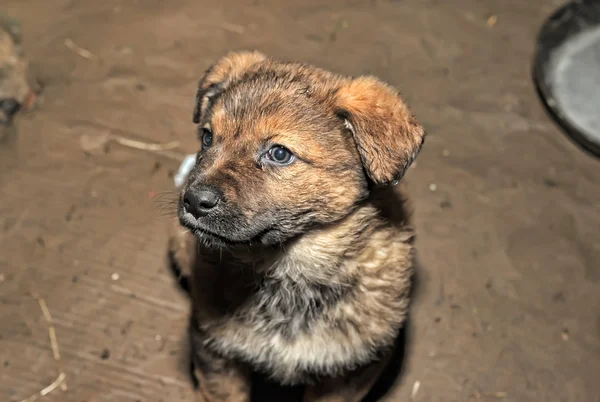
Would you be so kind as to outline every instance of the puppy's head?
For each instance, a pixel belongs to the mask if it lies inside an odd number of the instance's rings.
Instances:
[[[389,185],[400,179],[419,151],[424,137],[423,129],[414,119],[396,91],[374,78],[364,77],[353,79],[338,76],[310,66],[271,60],[259,53],[241,52],[227,55],[207,71],[199,85],[194,116],[201,145],[195,166],[182,190],[179,208],[180,221],[208,245],[218,247],[253,244],[276,245],[316,227],[326,225],[344,218],[367,198],[373,185]]]

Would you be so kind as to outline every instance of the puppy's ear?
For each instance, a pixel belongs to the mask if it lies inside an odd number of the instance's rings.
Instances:
[[[380,185],[394,183],[400,180],[421,149],[425,135],[423,127],[418,124],[397,91],[373,77],[360,77],[343,83],[338,90],[336,102],[339,114],[345,121],[347,127],[352,133],[367,174],[374,183]]]
[[[207,70],[200,82],[196,96],[196,103],[193,115],[193,119],[194,123],[198,124],[202,116],[211,104],[211,99],[223,91],[234,81],[239,78],[252,66],[265,60],[266,56],[258,52],[242,51],[230,53],[223,57]]]

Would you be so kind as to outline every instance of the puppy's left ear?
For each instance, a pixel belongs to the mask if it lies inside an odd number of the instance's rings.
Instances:
[[[214,64],[206,71],[199,84],[196,96],[196,103],[193,115],[193,120],[195,124],[199,123],[202,116],[210,106],[212,101],[218,94],[222,92],[233,82],[242,77],[243,74],[256,64],[266,60],[266,56],[260,52],[254,51],[240,51],[238,52],[231,52],[223,57]]]
[[[337,92],[337,99],[338,113],[345,121],[347,127],[351,130],[364,167],[368,176],[375,184],[382,185],[394,183],[401,179],[421,149],[425,135],[423,127],[417,122],[405,103],[394,89],[373,77],[360,77],[349,81],[340,86]]]

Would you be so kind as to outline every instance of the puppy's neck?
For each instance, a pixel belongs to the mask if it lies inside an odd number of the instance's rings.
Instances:
[[[305,283],[322,284],[331,286],[342,285],[351,280],[355,256],[359,255],[366,248],[368,235],[375,230],[380,223],[376,221],[376,211],[370,206],[366,205],[359,208],[350,215],[338,223],[306,233],[284,246],[275,257],[271,265],[267,267],[269,274],[274,277],[288,278],[300,284]]]
[[[270,248],[262,247],[258,248],[231,250],[232,265],[251,268],[256,274],[274,279],[290,280],[301,285],[314,285],[343,286],[353,281],[356,276],[363,275],[365,264],[372,268],[384,263],[386,258],[394,253],[393,247],[399,242],[407,239],[394,239],[398,232],[396,229],[407,226],[408,215],[403,201],[392,188],[376,189],[361,205],[342,220],[324,227],[314,229],[279,246]],[[390,198],[398,201],[390,203]]]

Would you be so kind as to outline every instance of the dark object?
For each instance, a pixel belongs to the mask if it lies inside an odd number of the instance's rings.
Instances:
[[[101,353],[100,357],[101,357],[102,360],[106,360],[110,358],[110,350],[105,348]]]
[[[23,50],[21,46],[21,28],[19,23],[15,20],[0,14],[0,126],[9,126],[14,115],[20,110],[30,111],[35,105],[36,101],[36,96],[29,83],[28,76],[28,64],[23,55]]]
[[[543,26],[538,37],[533,74],[539,93],[552,116],[563,129],[582,147],[596,156],[600,156],[600,0],[581,0],[568,3],[550,16]]]
[[[17,113],[21,106],[15,99],[12,98],[8,99],[4,99],[0,100],[0,124],[6,124],[10,123],[12,116]]]

